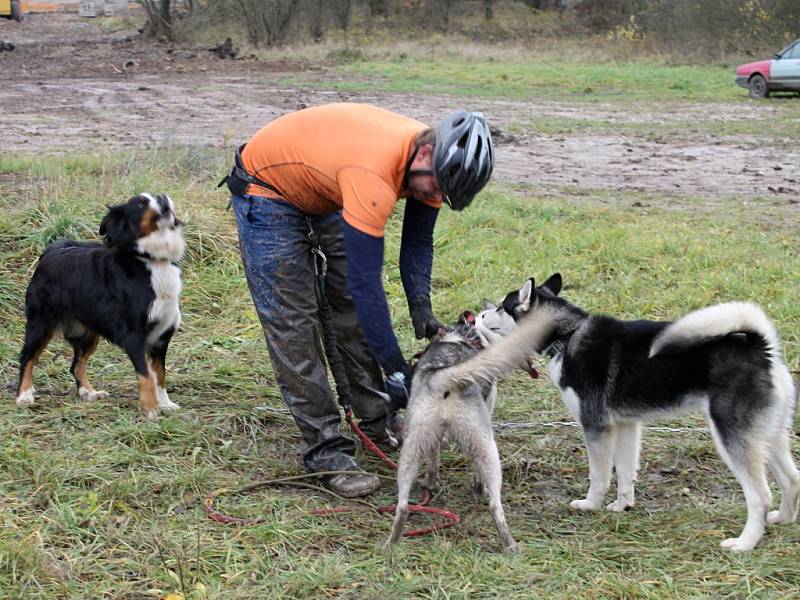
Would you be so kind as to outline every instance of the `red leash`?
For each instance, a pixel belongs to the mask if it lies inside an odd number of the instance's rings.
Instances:
[[[336,339],[331,310],[325,291],[325,279],[327,271],[327,259],[320,245],[318,234],[315,230],[311,219],[307,217],[312,255],[319,293],[319,314],[322,327],[324,348],[334,380],[339,401],[344,409],[346,419],[351,428],[359,437],[368,449],[381,459],[390,468],[397,470],[397,464],[390,459],[365,435],[354,421],[350,404],[350,394],[349,385],[341,356],[336,347]],[[453,526],[461,521],[460,517],[448,511],[428,506],[431,498],[430,490],[423,489],[421,503],[408,506],[410,513],[426,513],[439,515],[446,520],[430,527],[406,531],[403,535],[407,537],[419,536]],[[209,519],[220,523],[247,526],[263,523],[265,519],[243,519],[227,515],[214,508],[215,495],[212,491],[205,497],[204,506]],[[380,513],[395,513],[396,505],[374,507],[362,501],[368,507],[340,507],[312,510],[309,514],[322,515],[374,510]],[[229,493],[242,493],[266,485],[280,482],[274,481],[256,483]],[[315,475],[311,474],[279,480],[283,482]]]
[[[431,499],[431,491],[422,487],[422,498],[418,504],[409,504],[409,513],[425,513],[439,516],[445,519],[428,527],[408,530],[403,533],[403,537],[414,537],[424,535],[451,527],[461,522],[461,518],[452,512],[439,508],[427,506]],[[228,525],[251,526],[266,522],[265,518],[245,519],[225,514],[214,507],[216,497],[213,492],[207,495],[204,501],[204,507],[209,519],[216,522]],[[389,467],[396,470],[398,465],[392,460],[364,433],[353,419],[352,411],[348,409],[345,413],[346,420],[352,429],[359,437],[367,448]],[[359,512],[371,510],[375,510],[379,513],[394,513],[397,505],[386,505],[378,507],[333,507],[308,511],[308,514],[319,516],[349,512]],[[259,482],[240,489],[234,493],[242,493],[274,482]],[[305,476],[300,476],[292,479],[298,479]]]

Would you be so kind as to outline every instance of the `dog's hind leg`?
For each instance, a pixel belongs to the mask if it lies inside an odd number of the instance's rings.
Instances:
[[[635,483],[639,462],[641,435],[641,422],[616,423],[616,437],[614,447],[614,463],[617,481],[617,500],[607,505],[607,509],[618,513],[635,505]]]
[[[425,452],[426,469],[424,477],[420,482],[421,487],[433,492],[440,490],[439,470],[442,434],[438,433]]]
[[[786,367],[777,368],[773,365],[773,379],[777,405],[779,409],[779,421],[776,426],[778,430],[775,436],[771,438],[772,443],[769,448],[768,466],[775,477],[781,489],[781,501],[779,509],[768,513],[767,518],[768,523],[791,523],[796,521],[798,514],[798,495],[800,491],[800,475],[792,457],[789,433],[792,429],[795,411],[796,391],[792,378]]]
[[[616,426],[609,425],[604,427],[588,428],[584,426],[584,433],[587,446],[589,465],[590,486],[585,498],[573,500],[570,504],[572,508],[586,511],[599,509],[610,486],[611,475],[616,437]]]
[[[430,423],[419,422],[411,416],[406,423],[406,428],[397,473],[398,498],[395,513],[395,517],[390,535],[385,544],[386,548],[399,541],[409,514],[408,504],[411,488],[413,484],[423,456],[426,452],[427,447],[431,445],[432,437],[438,435]]]
[[[158,405],[161,411],[169,412],[181,408],[177,403],[171,401],[166,390],[165,375],[166,375],[165,364],[166,355],[169,343],[174,332],[174,329],[170,328],[153,344],[147,347],[147,354],[150,362],[150,366],[156,377],[156,392]]]
[[[34,395],[35,391],[32,382],[33,369],[38,362],[41,354],[54,334],[55,325],[41,321],[35,322],[30,319],[26,322],[25,337],[20,357],[20,363],[19,380],[16,401],[17,406],[34,405]]]
[[[768,461],[768,466],[775,477],[781,489],[781,500],[779,510],[770,512],[766,515],[768,523],[783,524],[796,522],[798,511],[798,495],[800,491],[800,475],[792,457],[787,432],[783,427],[781,431],[775,438],[769,449],[770,455]]]
[[[450,430],[465,452],[474,463],[478,476],[484,487],[489,501],[489,510],[506,552],[518,552],[520,548],[512,535],[506,520],[501,500],[502,478],[502,468],[498,450],[492,433],[490,418],[488,414],[458,420],[461,425],[456,425]]]
[[[738,551],[746,551],[755,547],[763,535],[766,513],[772,502],[772,497],[766,480],[766,444],[764,440],[757,439],[752,432],[736,432],[727,427],[725,418],[716,415],[711,411],[711,433],[720,454],[736,477],[742,487],[747,507],[747,520],[739,537],[726,539],[720,543],[723,548]]]
[[[99,341],[99,336],[94,333],[84,329],[80,332],[71,332],[65,327],[65,338],[73,349],[73,358],[70,371],[75,380],[79,397],[84,401],[92,401],[109,396],[107,392],[95,390],[89,381],[87,371],[88,360],[95,351]]]

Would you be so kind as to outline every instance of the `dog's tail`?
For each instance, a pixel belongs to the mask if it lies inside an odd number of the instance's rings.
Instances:
[[[775,326],[759,306],[748,302],[729,302],[708,307],[689,313],[668,326],[657,335],[651,345],[649,356],[653,357],[669,348],[686,348],[705,343],[732,333],[743,333],[758,336],[763,340],[769,358],[782,356],[780,338]]]
[[[437,376],[439,384],[449,387],[464,387],[473,383],[492,383],[508,372],[526,365],[526,360],[533,354],[541,349],[554,330],[556,324],[545,312],[521,318],[517,326],[506,336],[470,358],[452,367],[440,370]]]

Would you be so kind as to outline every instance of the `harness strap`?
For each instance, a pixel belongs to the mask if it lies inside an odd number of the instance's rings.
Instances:
[[[332,312],[325,290],[325,279],[327,272],[327,259],[321,248],[318,234],[315,230],[310,218],[306,217],[309,230],[308,236],[312,246],[311,252],[319,288],[319,311],[323,334],[323,346],[334,381],[339,401],[349,421],[352,415],[351,402],[351,392],[342,357],[337,348]]]

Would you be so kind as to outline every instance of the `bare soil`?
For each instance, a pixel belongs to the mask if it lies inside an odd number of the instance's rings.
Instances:
[[[739,121],[764,118],[778,109],[768,102],[697,104],[638,106],[615,104],[562,103],[538,98],[521,101],[481,99],[474,102],[450,96],[430,94],[359,93],[325,91],[337,74],[325,64],[269,62],[253,58],[219,59],[205,47],[156,43],[130,31],[104,33],[97,20],[83,19],[74,14],[33,15],[25,24],[0,19],[0,40],[15,44],[14,51],[0,52],[0,93],[4,124],[0,129],[0,149],[7,152],[44,153],[97,152],[137,147],[198,145],[233,147],[270,120],[286,112],[321,103],[342,100],[373,103],[433,123],[449,111],[464,105],[482,110],[493,127],[497,144],[497,179],[509,183],[535,187],[539,195],[595,196],[605,194],[632,204],[631,192],[645,198],[702,198],[713,204],[725,198],[766,198],[769,204],[790,207],[793,214],[800,195],[800,150],[796,144],[764,135],[749,140],[710,133],[713,128],[687,129],[686,122]],[[523,124],[547,118],[605,123],[604,132],[578,131],[567,135],[544,135]],[[637,133],[642,123],[658,124],[661,131],[675,123],[675,135],[654,136]],[[279,83],[303,71],[304,87],[284,87]],[[609,124],[619,133],[608,135]]]

